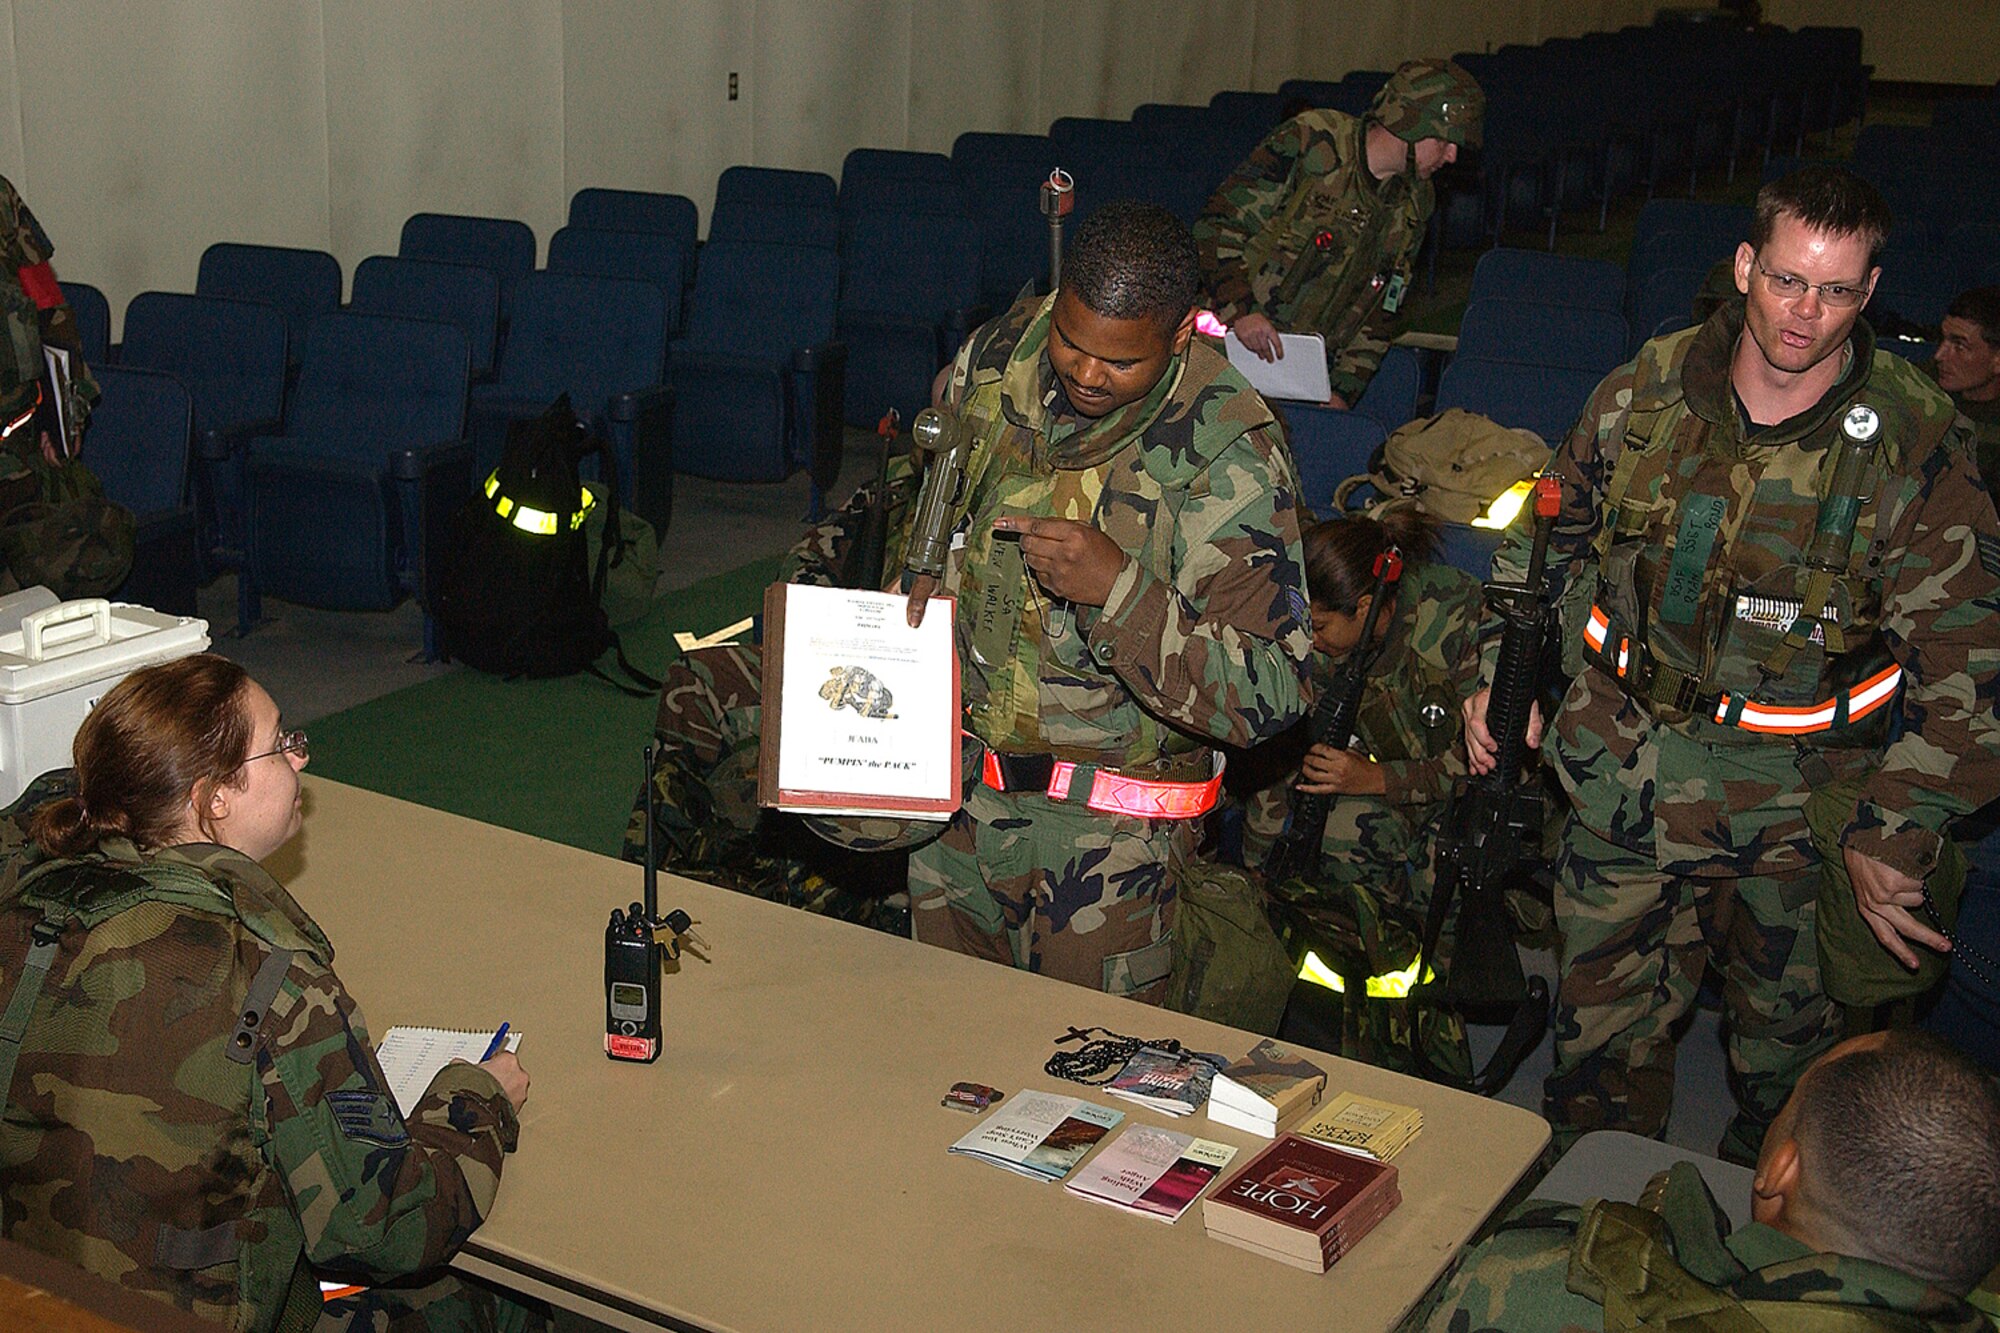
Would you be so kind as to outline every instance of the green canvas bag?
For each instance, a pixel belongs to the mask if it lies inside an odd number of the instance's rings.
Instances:
[[[1197,860],[1175,866],[1178,905],[1173,932],[1173,956],[1166,1007],[1266,1036],[1275,1034],[1293,983],[1294,967],[1265,914],[1263,890],[1241,868]]]

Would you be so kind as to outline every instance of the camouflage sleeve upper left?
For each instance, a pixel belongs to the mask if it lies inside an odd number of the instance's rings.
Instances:
[[[1926,462],[1916,496],[1893,521],[1885,564],[1883,629],[1905,674],[1903,734],[1888,748],[1866,785],[1843,844],[1920,880],[1935,866],[1941,830],[1949,820],[2000,796],[2000,615],[2000,538],[1993,507],[1971,462],[1967,425],[1961,417]]]
[[[1214,314],[1228,324],[1256,310],[1252,289],[1253,278],[1245,263],[1245,249],[1285,201],[1303,144],[1303,130],[1289,120],[1272,132],[1212,195],[1194,226],[1204,282]]]
[[[1165,582],[1128,559],[1088,636],[1094,657],[1117,674],[1147,710],[1196,734],[1239,747],[1273,737],[1304,715],[1310,694],[1307,684],[1310,637],[1297,514],[1287,457],[1265,430],[1242,436],[1214,460],[1178,512],[1174,541],[1175,577]]]
[[[438,1074],[408,1120],[401,1115],[351,999],[330,968],[297,958],[265,1020],[266,1044],[259,1054],[268,1153],[282,1178],[304,1231],[307,1258],[318,1268],[367,1284],[429,1269],[448,1261],[489,1211],[498,1187],[503,1154],[513,1148],[518,1129],[511,1105],[491,1075],[474,1064],[452,1064]]]

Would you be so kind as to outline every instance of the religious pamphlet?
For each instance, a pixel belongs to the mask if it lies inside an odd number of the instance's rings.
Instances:
[[[1325,1272],[1401,1202],[1396,1167],[1285,1133],[1203,1201],[1204,1227],[1209,1236],[1313,1272]]]
[[[1219,1070],[1211,1087],[1208,1111],[1209,1119],[1267,1138],[1274,1138],[1280,1124],[1318,1104],[1326,1083],[1326,1073],[1293,1050],[1266,1038],[1242,1058]]]
[[[932,598],[922,626],[912,630],[905,621],[906,600],[901,594],[778,583],[766,591],[762,731],[759,770],[759,803],[801,813],[947,820],[960,804],[960,687],[951,598]]]
[[[1205,1188],[1236,1155],[1234,1147],[1151,1126],[1133,1124],[1066,1183],[1064,1188],[1090,1201],[1106,1204],[1170,1224],[1178,1220]]]
[[[1212,1081],[1222,1061],[1220,1057],[1185,1051],[1176,1053],[1143,1046],[1104,1087],[1107,1093],[1174,1116],[1187,1116],[1209,1100]]]
[[[1108,1132],[1125,1118],[1122,1112],[1071,1097],[1026,1090],[948,1148],[951,1153],[971,1156],[1040,1181],[1062,1180]]]
[[[1422,1130],[1423,1115],[1417,1108],[1378,1101],[1344,1091],[1328,1101],[1315,1115],[1297,1127],[1296,1134],[1385,1162],[1393,1158]]]

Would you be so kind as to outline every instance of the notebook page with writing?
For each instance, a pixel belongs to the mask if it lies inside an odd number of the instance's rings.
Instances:
[[[439,1070],[456,1058],[478,1064],[496,1035],[496,1030],[474,1031],[401,1026],[390,1028],[375,1051],[402,1114],[409,1116]],[[510,1031],[503,1044],[508,1052],[517,1051],[522,1036],[518,1031]]]

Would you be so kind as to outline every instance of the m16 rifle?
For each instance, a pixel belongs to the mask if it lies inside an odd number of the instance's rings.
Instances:
[[[1452,958],[1441,980],[1423,980],[1412,997],[1441,988],[1443,1001],[1469,1011],[1513,1007],[1506,1034],[1485,1067],[1463,1081],[1426,1069],[1435,1081],[1458,1082],[1482,1096],[1495,1094],[1539,1040],[1548,1022],[1549,994],[1544,979],[1524,976],[1503,894],[1504,883],[1539,842],[1543,821],[1542,789],[1536,773],[1527,766],[1527,735],[1552,607],[1546,588],[1545,567],[1550,531],[1561,501],[1559,481],[1546,475],[1535,482],[1533,547],[1525,580],[1520,586],[1488,583],[1485,595],[1504,624],[1499,659],[1489,697],[1487,720],[1498,753],[1490,771],[1468,778],[1454,795],[1441,824],[1436,843],[1436,878],[1420,956],[1434,961],[1443,927],[1454,901],[1459,910]]]
[[[1351,744],[1369,670],[1379,654],[1376,628],[1402,574],[1401,553],[1394,546],[1377,555],[1373,568],[1374,587],[1357,646],[1337,670],[1333,682],[1315,708],[1310,729],[1311,741],[1344,751]],[[1325,828],[1333,800],[1332,795],[1293,792],[1290,820],[1264,860],[1266,882],[1280,884],[1292,878],[1313,878],[1319,873]]]

